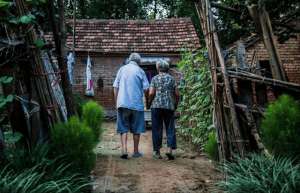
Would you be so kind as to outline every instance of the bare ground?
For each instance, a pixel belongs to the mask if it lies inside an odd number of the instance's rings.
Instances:
[[[154,160],[152,157],[152,150],[151,131],[147,131],[141,138],[140,151],[144,153],[144,158],[131,158],[128,160],[122,160],[119,158],[120,152],[120,148],[119,135],[115,134],[115,123],[105,123],[104,126],[105,130],[102,141],[97,148],[97,163],[94,171],[95,179],[94,193],[99,193],[210,193],[217,192],[214,186],[214,182],[219,179],[221,175],[218,172],[212,162],[203,155],[191,151],[189,147],[184,144],[184,142],[179,142],[178,149],[176,152],[176,159],[173,161],[169,161],[164,158],[163,160]],[[131,134],[129,140],[129,151],[132,151],[133,147]]]

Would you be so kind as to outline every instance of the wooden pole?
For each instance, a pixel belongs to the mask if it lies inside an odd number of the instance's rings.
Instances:
[[[245,148],[243,142],[241,134],[238,120],[231,91],[231,87],[228,76],[223,55],[220,46],[218,36],[216,30],[209,0],[201,0],[195,4],[198,12],[199,18],[201,22],[201,26],[204,33],[207,48],[209,53],[212,75],[213,83],[214,87],[213,91],[216,102],[215,107],[216,114],[218,118],[219,123],[215,123],[220,127],[216,129],[222,134],[218,137],[225,142],[231,143],[228,150],[223,144],[222,150],[226,152],[222,154],[228,158],[228,153],[230,157],[235,153],[230,150],[234,146],[240,156],[243,156]],[[217,75],[216,68],[219,63],[224,85],[225,94],[225,98],[230,108],[230,116],[226,115],[230,120],[230,124],[226,124],[226,120],[223,114],[225,112],[222,106],[224,102],[222,96],[223,96],[218,90],[218,79]],[[228,132],[229,132],[229,136],[226,136]]]
[[[213,113],[213,123],[215,127],[218,139],[218,144],[219,160],[223,162],[226,158],[227,147],[226,133],[224,129],[225,128],[221,113],[222,111],[221,103],[222,97],[218,91],[218,81],[217,74],[216,70],[217,62],[216,54],[212,48],[212,38],[210,38],[211,34],[208,33],[208,24],[206,18],[205,6],[204,5],[199,3],[195,3],[195,6],[200,22],[203,32],[205,35],[205,40],[207,47],[209,57],[210,69],[212,80],[212,86],[213,104],[214,108]]]
[[[282,65],[278,51],[276,47],[275,40],[268,12],[266,11],[265,7],[261,1],[259,2],[261,6],[254,5],[248,6],[248,9],[251,16],[252,17],[256,27],[263,41],[270,58],[271,69],[273,77],[279,80],[282,80],[286,81],[287,79],[283,69]]]

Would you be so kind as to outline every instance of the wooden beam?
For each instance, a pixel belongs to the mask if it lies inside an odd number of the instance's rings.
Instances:
[[[270,20],[269,15],[265,8],[265,6],[252,5],[247,7],[251,16],[252,17],[256,27],[263,41],[270,58],[271,69],[273,77],[279,80],[287,80],[286,76],[284,72],[280,58],[280,56],[277,49]],[[261,2],[260,0],[260,4],[262,4]]]

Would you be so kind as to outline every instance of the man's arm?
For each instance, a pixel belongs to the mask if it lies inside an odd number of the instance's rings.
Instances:
[[[118,92],[119,89],[116,87],[114,87],[114,97],[116,106],[117,106],[117,102]]]
[[[117,100],[118,92],[118,88],[114,87],[114,95],[115,103]]]

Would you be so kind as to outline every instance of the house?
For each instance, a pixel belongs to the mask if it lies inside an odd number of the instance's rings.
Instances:
[[[108,111],[114,109],[113,89],[112,85],[118,69],[123,65],[126,59],[133,52],[137,52],[141,54],[142,58],[142,67],[145,71],[149,80],[156,74],[155,63],[157,60],[162,58],[168,60],[174,67],[180,59],[180,55],[183,50],[195,50],[200,47],[199,40],[192,22],[190,18],[171,18],[173,19],[153,20],[105,20],[87,19],[77,20],[76,25],[76,63],[74,67],[74,83],[73,87],[74,91],[79,93],[84,96],[86,86],[85,81],[86,59],[89,54],[93,62],[92,77],[94,81],[94,89],[95,95],[91,99],[95,100],[101,104]],[[72,48],[72,35],[67,37],[67,46]]]
[[[238,66],[241,70],[250,72],[272,80],[274,77],[271,70],[269,54],[259,36],[254,35],[242,39],[238,41],[233,45],[229,46],[227,52],[229,55],[227,62],[228,69]],[[235,97],[239,103],[246,103],[249,105],[257,105],[266,106],[270,102],[275,100],[280,95],[284,93],[290,94],[298,98],[296,93],[292,92],[292,88],[287,90],[283,89],[274,88],[271,86],[263,87],[263,81],[255,83],[247,81],[239,80],[238,82],[234,81],[233,85]],[[291,37],[286,41],[282,43],[279,42],[275,36],[276,45],[283,69],[287,79],[287,83],[297,86],[300,86],[300,35],[299,33],[292,37]],[[244,62],[239,61],[241,60],[240,55],[243,55]],[[240,44],[243,46],[239,48]]]
[[[276,42],[277,49],[280,57],[283,68],[289,82],[297,83],[300,84],[300,33],[293,37],[289,38],[286,42],[282,43]],[[268,53],[262,41],[260,40],[259,40],[253,44],[248,46],[246,49],[246,59],[250,64],[252,61],[256,61],[258,65],[258,68],[263,69],[264,69],[266,76],[271,77],[272,77],[272,74],[270,68],[270,61]]]

